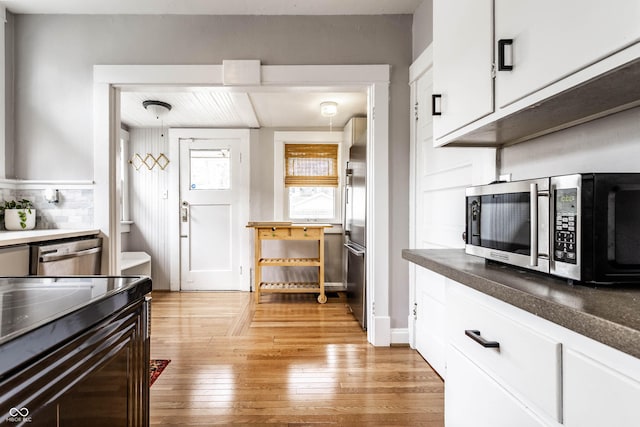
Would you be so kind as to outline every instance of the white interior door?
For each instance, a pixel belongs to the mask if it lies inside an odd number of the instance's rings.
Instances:
[[[246,263],[248,242],[246,225],[248,220],[249,204],[249,130],[194,129],[192,138],[180,138],[180,194],[181,290],[197,290],[208,291],[249,290],[249,267]]]
[[[411,67],[415,76],[412,81],[413,111],[411,169],[411,198],[412,206],[410,246],[417,249],[452,248],[464,248],[462,234],[465,229],[465,190],[467,186],[490,183],[496,177],[496,150],[492,148],[474,148],[434,147],[434,120],[431,114],[431,95],[433,91],[433,59],[428,49]],[[446,362],[445,358],[446,342],[444,329],[446,310],[443,277],[411,263],[410,268],[410,299],[409,336],[410,342],[444,379]]]

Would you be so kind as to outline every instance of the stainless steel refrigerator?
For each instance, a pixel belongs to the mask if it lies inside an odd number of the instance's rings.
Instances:
[[[345,234],[346,282],[347,304],[365,331],[367,327],[366,304],[366,197],[366,137],[363,141],[356,141],[350,148],[346,174],[345,195]]]

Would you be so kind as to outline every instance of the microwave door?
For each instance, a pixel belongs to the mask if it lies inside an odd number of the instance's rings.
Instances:
[[[534,180],[495,184],[467,189],[467,241],[466,252],[509,264],[538,271],[548,272],[549,264],[548,255],[549,179]]]

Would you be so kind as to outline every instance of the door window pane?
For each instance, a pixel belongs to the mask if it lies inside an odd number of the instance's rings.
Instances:
[[[231,179],[230,149],[211,149],[209,150],[190,150],[190,190],[229,190]]]
[[[335,215],[335,187],[289,187],[289,217],[292,219],[332,219]]]

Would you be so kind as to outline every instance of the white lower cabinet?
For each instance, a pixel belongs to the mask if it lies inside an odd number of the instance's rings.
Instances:
[[[449,346],[447,354],[447,377],[445,385],[445,426],[452,427],[543,427],[547,425],[541,420],[520,401],[507,391],[495,380],[453,346]]]
[[[604,426],[627,427],[635,427],[640,426],[640,368],[631,366],[629,372],[620,372],[620,367],[626,365],[616,363],[611,366],[606,365],[572,349],[567,349],[564,355],[564,396],[565,426],[570,427],[600,427]]]
[[[416,319],[416,329],[421,332],[416,334],[415,342],[416,348],[438,374],[445,379],[445,350],[446,346],[445,323],[445,306],[426,292],[422,286],[417,286],[416,289],[417,314]]]
[[[414,315],[415,321],[415,348],[439,375],[446,380],[445,361],[446,344],[447,342],[445,321],[446,317],[445,310],[445,292],[446,278],[429,270],[416,266],[415,297]]]
[[[450,347],[459,351],[503,389],[505,395],[513,395],[526,407],[543,418],[560,423],[562,418],[561,385],[561,345],[558,340],[531,328],[493,307],[490,300],[484,300],[481,295],[474,295],[475,291],[453,282],[447,287],[447,334]],[[453,388],[454,395],[458,392],[467,393],[463,383],[448,383],[456,367],[451,365],[447,354],[447,383],[445,388]],[[519,412],[509,412],[504,425],[519,425],[520,420],[513,417]],[[490,408],[489,413],[502,411],[500,404],[487,401]],[[480,418],[475,425],[496,425],[490,418]],[[477,387],[473,392],[495,394],[496,392]],[[475,424],[461,424],[470,426]]]
[[[640,359],[615,349],[424,268],[417,267],[415,271],[415,347],[445,380],[445,425],[450,427],[640,427]]]

